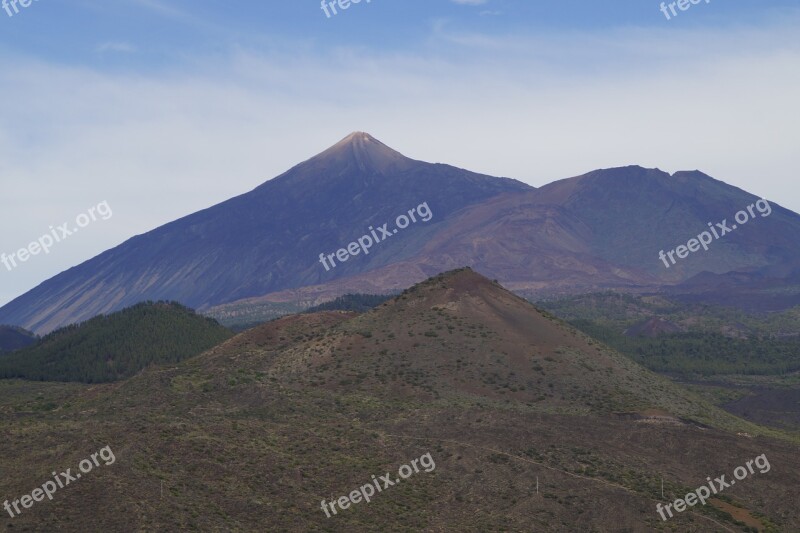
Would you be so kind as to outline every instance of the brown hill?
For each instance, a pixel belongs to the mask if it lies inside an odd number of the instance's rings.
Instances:
[[[17,517],[2,519],[15,530],[46,531],[200,530],[205,531],[643,531],[742,531],[730,514],[699,505],[665,522],[656,513],[656,503],[674,500],[700,485],[764,453],[773,467],[767,474],[756,473],[727,490],[719,506],[770,531],[798,529],[800,516],[794,501],[800,476],[793,466],[799,449],[786,434],[764,430],[718,411],[692,394],[613,353],[468,269],[435,277],[363,315],[329,312],[283,318],[238,335],[200,356],[169,367],[154,368],[122,384],[96,387],[0,381],[0,430],[8,437],[0,463],[0,492],[17,497],[107,444],[117,459]],[[436,466],[386,488],[369,503],[361,502],[328,518],[319,504],[341,496],[429,452]]]
[[[467,268],[436,276],[407,290],[398,297],[331,329],[325,336],[306,340],[282,350],[272,362],[268,373],[278,381],[303,386],[321,386],[333,391],[358,391],[390,397],[409,396],[426,401],[463,396],[524,403],[565,412],[593,412],[606,413],[660,408],[683,417],[710,422],[711,413],[719,423],[733,423],[730,418],[704,404],[701,409],[696,399],[680,388],[594,341],[481,275]]]

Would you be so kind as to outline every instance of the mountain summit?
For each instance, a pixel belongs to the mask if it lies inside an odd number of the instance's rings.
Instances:
[[[322,163],[328,171],[333,170],[340,166],[352,166],[363,172],[374,172],[383,173],[393,169],[408,168],[414,161],[392,149],[369,134],[364,132],[354,132],[349,135],[311,160],[317,163]]]

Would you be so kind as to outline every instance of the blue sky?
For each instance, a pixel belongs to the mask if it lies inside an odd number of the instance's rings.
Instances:
[[[274,1],[170,0],[34,0],[33,4],[10,17],[0,10],[0,40],[4,54],[31,56],[66,65],[83,65],[105,70],[134,69],[154,70],[186,65],[193,58],[229,53],[233,48],[244,47],[254,52],[282,54],[298,46],[324,54],[330,53],[332,47],[367,47],[375,51],[406,53],[436,45],[434,29],[443,25],[461,32],[478,32],[495,36],[526,35],[540,33],[613,30],[626,27],[664,29],[667,23],[673,28],[709,28],[716,29],[763,24],[798,10],[797,2],[790,0],[713,0],[707,4],[703,1],[668,22],[659,9],[660,2],[645,0],[617,0],[605,2],[585,0],[540,1],[536,0],[372,0],[368,5],[365,0],[327,19],[316,0]]]
[[[115,213],[10,273],[0,266],[0,305],[50,277],[136,235],[250,189],[320,151],[354,130],[367,131],[410,157],[446,163],[539,185],[599,168],[635,164],[667,170],[697,169],[800,212],[800,190],[797,186],[800,73],[800,12],[796,0],[704,0],[669,20],[659,11],[659,0],[499,0],[473,1],[431,0],[365,0],[327,19],[316,0],[224,2],[220,0],[37,0],[11,17],[0,9],[0,233],[0,252],[11,253],[104,200]]]

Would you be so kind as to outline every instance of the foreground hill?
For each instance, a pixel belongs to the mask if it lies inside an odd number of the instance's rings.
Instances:
[[[28,331],[18,327],[10,326],[0,326],[0,353],[14,351],[30,345],[36,342],[36,335]]]
[[[736,425],[732,418],[701,403],[685,390],[585,336],[469,268],[435,277],[413,287],[394,299],[329,331],[323,338],[308,340],[282,350],[271,363],[275,378],[281,382],[328,388],[332,390],[363,391],[372,395],[414,397],[426,401],[472,395],[498,401],[515,401],[564,412],[605,413],[660,409],[707,424]]]
[[[800,475],[794,465],[799,448],[788,435],[768,431],[720,412],[690,393],[597,344],[472,271],[464,270],[435,277],[362,315],[340,311],[288,316],[242,333],[199,356],[168,367],[148,370],[123,383],[77,388],[73,385],[0,382],[0,431],[11,435],[0,458],[0,493],[19,496],[49,477],[52,469],[74,465],[100,447],[111,446],[117,459],[113,465],[98,467],[73,486],[15,518],[2,518],[15,529],[35,531],[138,530],[267,531],[688,531],[692,532],[745,531],[744,523],[769,531],[791,531],[800,528],[800,515],[795,500]],[[772,468],[738,482],[706,506],[698,505],[663,522],[655,508],[680,496],[764,453]],[[329,517],[319,502],[336,500],[388,473],[379,493]],[[401,467],[429,454],[433,465],[400,481]],[[58,447],[44,446],[56,438]]]
[[[142,303],[108,316],[99,316],[82,324],[63,328],[46,336],[37,344],[0,358],[0,378],[20,378],[53,381],[80,381],[90,383],[112,381],[130,377],[148,365],[176,362],[197,354],[229,338],[233,334],[212,320],[201,316],[177,303]]]

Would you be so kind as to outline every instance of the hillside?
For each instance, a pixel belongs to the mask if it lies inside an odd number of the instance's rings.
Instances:
[[[429,531],[746,531],[729,513],[769,531],[790,531],[800,527],[795,497],[800,475],[792,466],[800,449],[788,434],[764,429],[721,412],[698,397],[600,345],[471,270],[462,270],[437,276],[363,314],[335,311],[288,316],[239,334],[199,356],[167,367],[149,369],[123,383],[90,387],[0,381],[0,432],[25,424],[25,431],[15,431],[0,459],[0,493],[22,494],[59,465],[74,465],[91,451],[109,444],[117,462],[13,520],[14,529],[44,530]],[[656,513],[656,504],[672,500],[761,453],[768,457],[773,469],[736,484],[706,506],[696,506],[664,523]],[[388,472],[392,483],[374,497],[328,518],[319,502],[333,500]],[[428,453],[436,467],[395,483],[391,472]],[[60,446],[46,453],[37,444],[57,437]]]
[[[12,326],[0,326],[0,353],[5,352],[9,352],[20,349],[35,343],[37,339],[35,334],[18,327]]]
[[[114,381],[130,377],[149,365],[177,362],[200,353],[230,337],[230,332],[212,320],[195,314],[192,310],[175,303],[148,303],[140,304],[108,316],[98,316],[82,324],[63,328],[44,337],[37,343],[0,359],[0,378],[18,378],[47,381],[79,381],[89,383]]]

